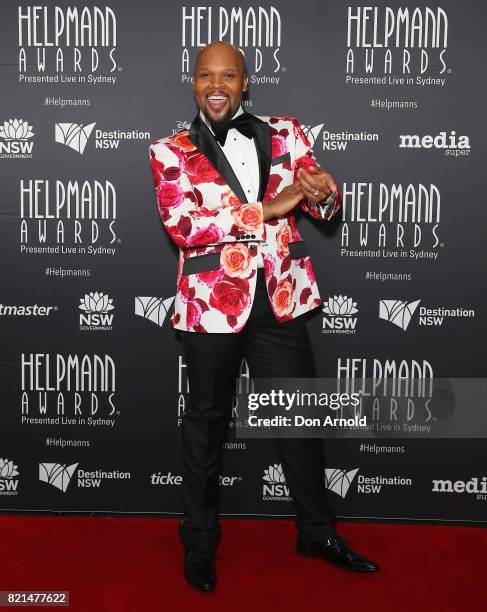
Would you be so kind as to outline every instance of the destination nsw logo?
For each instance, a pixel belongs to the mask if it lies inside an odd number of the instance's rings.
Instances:
[[[443,325],[444,321],[453,318],[474,318],[476,313],[474,309],[460,307],[452,308],[441,306],[432,307],[422,306],[417,310],[421,300],[416,300],[412,302],[404,301],[396,299],[386,299],[379,302],[379,318],[387,321],[401,328],[403,331],[407,330],[415,312],[419,311],[418,324],[421,326],[434,326],[438,327]]]
[[[57,353],[22,353],[20,361],[21,387],[20,399],[21,409],[21,423],[28,425],[81,425],[95,427],[114,427],[115,418],[119,413],[115,404],[116,380],[116,367],[112,356],[95,354],[71,354],[65,355]]]
[[[76,472],[75,486],[79,488],[95,488],[99,489],[106,481],[123,480],[130,480],[131,476],[131,472],[123,472],[119,470],[112,470],[108,471],[97,469],[92,471],[88,471],[83,469],[77,469],[79,463],[75,463],[70,465],[48,462],[41,462],[39,465],[39,480],[47,483],[65,494],[72,479]],[[117,483],[117,487],[121,486]]]
[[[359,468],[347,471],[339,468],[327,468],[325,471],[325,483],[327,488],[343,498],[345,498],[357,474],[355,482],[357,486],[356,491],[359,494],[366,494],[379,495],[383,490],[383,488],[394,486],[412,486],[412,479],[399,476],[390,476],[376,475],[370,476],[358,474]]]
[[[97,122],[89,124],[67,123],[55,123],[55,142],[66,146],[83,155],[91,135]],[[95,149],[118,149],[122,140],[150,140],[150,132],[146,131],[134,130],[127,131],[116,129],[108,131],[100,129],[95,129]]]
[[[135,314],[148,320],[151,321],[160,327],[162,327],[165,320],[169,320],[167,316],[174,301],[175,297],[164,298],[145,296],[137,296],[135,299]]]

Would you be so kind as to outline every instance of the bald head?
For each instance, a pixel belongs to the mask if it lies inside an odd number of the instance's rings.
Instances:
[[[201,49],[196,56],[194,67],[194,75],[200,66],[206,65],[207,61],[211,63],[213,57],[223,58],[232,57],[237,64],[241,72],[242,76],[247,76],[247,70],[244,56],[238,48],[225,41],[214,41]]]

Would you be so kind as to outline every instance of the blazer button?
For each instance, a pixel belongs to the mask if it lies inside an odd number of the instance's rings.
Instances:
[[[250,237],[251,239],[255,239],[256,235],[255,237],[255,234],[251,234]]]
[[[251,245],[249,248],[249,253],[252,255],[256,255],[257,251],[257,247],[255,245]]]

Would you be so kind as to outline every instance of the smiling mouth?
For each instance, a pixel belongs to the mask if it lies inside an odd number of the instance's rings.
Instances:
[[[217,111],[223,109],[223,108],[226,104],[228,100],[228,96],[216,95],[210,95],[212,96],[207,96],[207,102],[209,107],[213,110]]]

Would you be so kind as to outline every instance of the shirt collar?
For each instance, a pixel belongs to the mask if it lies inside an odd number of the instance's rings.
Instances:
[[[200,117],[204,123],[205,123],[212,133],[214,136],[214,133],[208,120],[202,111],[200,109],[199,113]],[[238,109],[231,119],[233,119],[238,116],[244,112],[241,105],[240,104]]]

